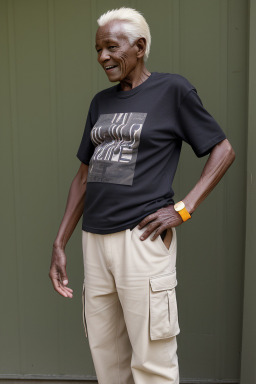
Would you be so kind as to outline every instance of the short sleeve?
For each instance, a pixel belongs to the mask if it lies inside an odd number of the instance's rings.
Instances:
[[[183,99],[179,108],[179,115],[180,129],[179,134],[182,140],[190,144],[197,157],[201,157],[208,154],[214,146],[226,138],[225,134],[215,120],[205,109],[195,89],[191,89]]]
[[[87,117],[85,127],[80,145],[77,154],[78,159],[82,162],[87,165],[89,165],[89,163],[94,151],[94,146],[91,140],[90,134],[93,127],[92,116],[92,104],[91,104]]]

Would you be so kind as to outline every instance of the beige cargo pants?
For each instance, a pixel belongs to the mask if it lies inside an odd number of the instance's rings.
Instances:
[[[130,229],[112,234],[100,235],[83,231],[84,272],[85,276],[83,295],[85,330],[87,327],[89,343],[99,384],[179,384],[179,376],[176,336],[179,332],[175,287],[177,283],[176,276],[176,232],[174,228],[169,230],[169,235],[173,234],[169,250],[165,245],[160,236],[154,241],[147,239],[141,242],[140,235],[144,232],[136,227],[132,230]]]

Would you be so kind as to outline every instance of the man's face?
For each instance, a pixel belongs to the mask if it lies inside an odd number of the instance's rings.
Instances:
[[[131,79],[134,71],[138,63],[137,52],[137,47],[135,43],[132,47],[125,35],[122,21],[114,21],[98,28],[96,35],[96,49],[98,53],[98,61],[104,69],[110,81],[113,82],[121,81],[125,79]]]

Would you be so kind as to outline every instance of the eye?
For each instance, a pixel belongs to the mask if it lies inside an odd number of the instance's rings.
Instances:
[[[103,50],[101,49],[98,49],[96,50],[98,54],[99,53]]]
[[[113,50],[118,47],[115,46],[109,46],[108,48],[109,50]]]

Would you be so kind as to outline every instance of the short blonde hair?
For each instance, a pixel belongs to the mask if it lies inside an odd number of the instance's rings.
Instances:
[[[142,14],[136,10],[131,8],[122,7],[118,9],[114,9],[107,12],[100,16],[97,22],[100,27],[105,25],[110,22],[116,20],[124,21],[124,29],[128,39],[131,45],[139,38],[145,38],[146,41],[145,60],[147,60],[150,51],[151,39],[150,30],[148,24]]]

